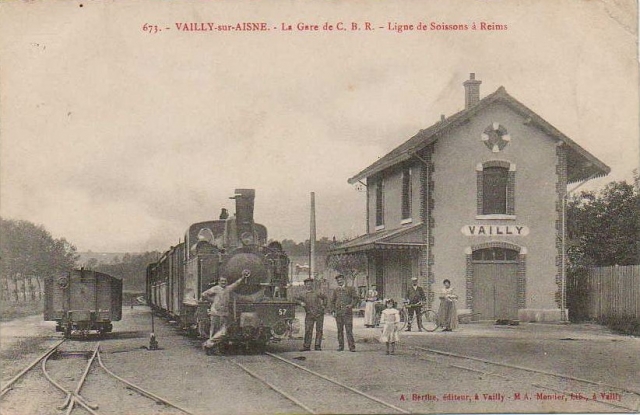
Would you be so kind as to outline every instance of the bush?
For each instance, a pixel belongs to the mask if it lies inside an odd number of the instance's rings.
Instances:
[[[606,316],[602,318],[600,323],[608,327],[614,331],[623,334],[633,335],[640,336],[640,319],[636,318],[632,316],[618,317],[606,317]]]

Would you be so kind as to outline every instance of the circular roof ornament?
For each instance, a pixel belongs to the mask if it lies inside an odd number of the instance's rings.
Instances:
[[[512,140],[506,128],[497,122],[493,122],[492,124],[485,128],[484,132],[481,135],[481,140],[491,151],[495,153],[500,152]]]

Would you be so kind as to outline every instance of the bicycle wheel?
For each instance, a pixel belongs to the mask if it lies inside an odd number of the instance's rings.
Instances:
[[[429,332],[435,331],[439,326],[438,320],[438,316],[436,312],[430,309],[429,309],[421,313],[420,317],[422,320],[422,325],[425,330]]]
[[[400,314],[400,322],[398,325],[398,330],[402,331],[405,327],[407,325],[408,317],[406,309],[405,310],[404,308],[399,310]]]

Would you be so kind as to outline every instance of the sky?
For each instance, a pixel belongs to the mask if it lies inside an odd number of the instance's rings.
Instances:
[[[81,251],[108,252],[163,251],[179,242],[190,223],[216,219],[222,207],[235,210],[230,198],[236,188],[256,188],[255,220],[267,226],[270,239],[309,239],[310,192],[315,192],[318,237],[351,238],[365,232],[365,195],[346,180],[422,129],[464,108],[464,82],[472,71],[481,82],[481,98],[501,87],[610,167],[611,175],[589,183],[580,189],[596,189],[613,180],[630,180],[639,163],[637,8],[634,1],[545,0],[503,1],[442,0],[330,1],[103,1],[29,1],[0,2],[0,215],[5,219],[24,219],[42,225],[57,238],[64,237]],[[180,31],[175,23],[236,24],[240,22],[266,22],[268,32]],[[468,24],[506,24],[507,31],[388,30],[396,24]],[[373,31],[299,31],[297,25],[345,24],[371,22]],[[145,24],[163,29],[156,33],[143,29]]]

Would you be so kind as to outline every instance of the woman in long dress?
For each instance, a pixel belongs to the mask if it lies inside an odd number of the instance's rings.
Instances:
[[[376,323],[375,301],[377,301],[378,293],[375,285],[372,285],[370,290],[368,292],[366,298],[364,317],[364,323],[365,327],[375,327]]]
[[[386,344],[386,353],[387,355],[395,353],[395,343],[399,341],[398,326],[400,319],[400,313],[395,307],[395,302],[392,298],[385,301],[386,308],[381,313],[381,318],[380,323],[383,327],[382,334],[379,341]]]
[[[446,278],[443,282],[444,287],[441,292],[439,297],[440,299],[440,304],[438,314],[439,324],[443,329],[443,331],[452,331],[458,327],[458,320],[456,303],[458,298],[451,287],[451,282]]]

